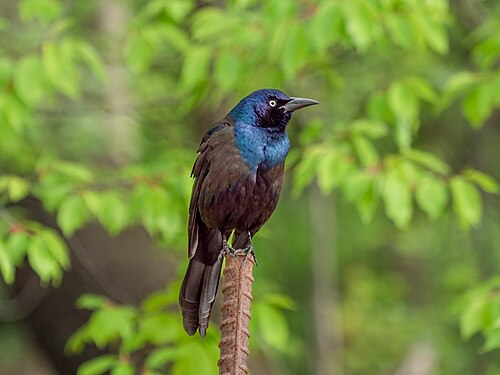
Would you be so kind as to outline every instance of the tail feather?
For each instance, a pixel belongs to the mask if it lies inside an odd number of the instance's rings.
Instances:
[[[194,335],[198,329],[201,336],[204,337],[208,326],[211,309],[217,292],[222,264],[222,257],[219,257],[222,246],[222,236],[219,230],[207,228],[203,226],[198,233],[200,237],[197,244],[196,252],[190,261],[180,290],[179,301],[182,312],[184,329],[190,335]]]
[[[216,296],[219,282],[222,263],[222,257],[212,266],[205,266],[201,290],[198,314],[199,318],[199,331],[201,336],[204,337],[208,326],[211,309]]]
[[[179,298],[179,302],[182,310],[184,330],[190,335],[195,334],[199,326],[198,310],[200,290],[205,266],[202,262],[195,260],[190,260],[183,282]]]

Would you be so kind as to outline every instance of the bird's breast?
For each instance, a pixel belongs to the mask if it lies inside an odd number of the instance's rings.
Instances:
[[[235,141],[241,157],[251,170],[254,171],[262,164],[268,167],[273,167],[284,162],[288,153],[290,146],[289,140],[285,131],[276,131],[272,129],[261,128],[253,126],[243,125],[235,126]]]
[[[217,212],[217,218],[218,226],[227,229],[237,228],[242,229],[249,229],[260,227],[270,216],[274,210],[278,201],[283,181],[284,164],[282,164],[271,167],[261,164],[251,173],[245,178],[236,183],[229,189],[223,195],[219,196]]]

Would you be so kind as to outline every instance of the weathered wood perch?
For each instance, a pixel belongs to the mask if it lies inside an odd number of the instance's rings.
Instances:
[[[251,318],[250,312],[252,299],[252,286],[254,279],[252,275],[254,260],[252,256],[249,256],[245,259],[245,254],[239,254],[235,256],[227,255],[225,257],[226,264],[224,270],[223,298],[221,332],[221,338],[219,343],[220,353],[220,358],[218,362],[219,370],[219,375],[248,375],[248,369],[246,364],[249,352],[248,347],[250,334],[249,331],[249,322]]]

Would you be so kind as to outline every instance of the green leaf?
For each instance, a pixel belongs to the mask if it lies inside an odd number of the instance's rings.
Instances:
[[[380,157],[372,142],[367,140],[365,137],[359,135],[354,137],[353,137],[352,141],[354,149],[361,163],[365,167],[372,166],[380,162]]]
[[[442,22],[426,12],[419,11],[421,12],[415,13],[415,18],[420,28],[421,33],[422,33],[427,44],[431,49],[439,54],[444,55],[448,52],[449,48],[448,41],[448,36],[446,30],[446,24]]]
[[[404,151],[403,155],[407,158],[425,167],[434,172],[439,173],[443,175],[448,175],[452,169],[449,166],[433,154],[432,153],[416,149],[409,149]]]
[[[379,196],[375,178],[369,182],[370,183],[367,189],[357,202],[356,206],[359,213],[362,221],[366,224],[370,223],[372,220],[377,208],[379,200],[378,197]]]
[[[473,55],[475,63],[484,69],[491,68],[498,60],[500,56],[500,40],[498,33],[492,33],[494,34],[487,37],[487,38],[476,45],[473,50]]]
[[[402,16],[399,13],[387,12],[383,14],[385,18],[385,25],[389,32],[391,37],[395,44],[404,48],[408,48],[413,47],[415,43],[415,39],[414,30],[411,26],[406,17]]]
[[[477,188],[464,177],[462,176],[455,176],[450,181],[450,185],[453,198],[453,206],[462,226],[466,228],[477,226],[480,222],[482,213],[482,202],[480,194]]]
[[[11,234],[8,238],[6,242],[6,246],[11,260],[18,268],[22,263],[26,254],[29,241],[30,238],[27,233],[22,231],[18,231],[20,232],[15,232]]]
[[[80,309],[96,310],[105,308],[109,304],[109,300],[105,297],[97,295],[91,294],[83,294],[83,295],[79,297],[76,303],[76,306]]]
[[[312,42],[316,50],[321,54],[325,53],[330,46],[338,39],[342,31],[342,19],[338,4],[333,2],[319,2],[310,26],[306,29],[308,32],[309,38]]]
[[[57,44],[52,42],[45,42],[42,46],[43,67],[47,78],[54,88],[73,99],[77,99],[80,93],[79,80],[79,70],[77,69],[76,60],[79,54],[73,39],[64,39]]]
[[[373,30],[376,20],[376,9],[373,3],[364,1],[351,1],[345,3],[344,7],[346,26],[346,31],[359,51],[365,51],[372,41],[374,35]]]
[[[75,42],[77,50],[79,54],[81,59],[85,62],[97,78],[104,82],[106,77],[105,70],[98,52],[94,47],[94,46],[88,43],[81,41],[77,41],[79,42]]]
[[[264,13],[266,21],[271,25],[276,25],[279,21],[292,15],[296,12],[297,4],[296,2],[290,1],[270,0],[265,2],[265,13]]]
[[[192,1],[184,0],[170,0],[165,3],[165,8],[167,12],[170,16],[176,23],[180,23],[189,13],[193,8],[194,5]]]
[[[127,340],[132,333],[135,321],[136,313],[133,308],[126,306],[112,306],[95,312],[94,312],[89,320],[87,328],[88,337],[101,349],[107,345],[118,339]]]
[[[186,54],[182,68],[181,79],[182,88],[189,90],[193,88],[201,82],[207,80],[211,52],[209,48],[202,46],[193,46]]]
[[[101,202],[102,200],[102,195],[99,193],[95,191],[90,190],[86,190],[82,192],[81,191],[81,196],[86,206],[92,214],[97,216],[102,204]]]
[[[388,101],[387,95],[381,91],[374,91],[370,96],[367,103],[366,110],[369,118],[378,121],[382,123],[386,122],[388,123],[392,123],[395,121],[395,117],[391,111]]]
[[[136,374],[136,371],[133,365],[129,363],[120,363],[111,370],[111,375],[132,375]]]
[[[103,374],[109,370],[119,362],[117,356],[112,354],[107,355],[103,355],[92,359],[87,361],[78,368],[77,375],[98,375]]]
[[[421,99],[426,101],[430,103],[434,103],[438,99],[438,95],[427,81],[420,77],[416,76],[410,76],[405,79],[406,84],[410,87],[415,95]]]
[[[406,150],[411,146],[412,138],[412,126],[418,120],[419,103],[418,99],[410,88],[405,84],[401,82],[396,82],[391,85],[388,92],[388,102],[391,110],[397,120],[396,125],[396,141],[400,150]]]
[[[500,348],[500,328],[496,328],[498,329],[494,329],[487,333],[486,337],[486,341],[482,349],[482,352],[486,352],[494,350]]]
[[[328,193],[334,188],[340,185],[344,179],[352,165],[345,160],[342,155],[337,152],[336,150],[332,149],[319,159],[317,166],[317,172],[318,184],[323,193]]]
[[[436,177],[432,177],[428,176],[419,183],[416,193],[416,201],[420,208],[432,219],[438,218],[442,213],[448,201],[448,192],[444,183],[442,180]]]
[[[60,205],[64,198],[74,191],[74,187],[68,184],[57,184],[49,182],[44,180],[40,185],[36,186],[34,190],[34,194],[41,200],[44,206],[48,211],[52,212],[56,210]]]
[[[122,231],[127,226],[129,221],[128,208],[123,197],[116,191],[108,191],[101,194],[99,198],[99,204],[96,210],[96,215],[101,223],[111,235],[115,235]]]
[[[300,128],[299,141],[301,145],[308,145],[312,144],[321,139],[325,128],[325,125],[322,120],[316,117],[311,119],[307,122],[306,126],[301,129]]]
[[[129,66],[134,73],[139,74],[144,73],[149,66],[153,57],[154,51],[153,45],[151,43],[143,34],[139,32],[139,33],[132,35],[127,42],[125,49],[125,54],[126,60]]]
[[[177,324],[177,317],[166,313],[161,313],[144,317],[141,319],[138,336],[141,338],[144,343],[147,342],[157,345],[175,341],[183,332],[182,331]]]
[[[297,307],[295,301],[288,296],[280,293],[267,293],[263,302],[268,305],[282,309],[291,310],[297,310]]]
[[[191,44],[190,40],[185,31],[181,28],[176,27],[171,25],[162,25],[162,27],[155,27],[153,31],[161,36],[163,39],[165,41],[177,51],[184,54],[186,50],[187,51]]]
[[[294,186],[293,193],[296,198],[304,189],[313,179],[315,175],[318,160],[322,155],[322,150],[318,147],[311,147],[306,149],[295,170],[294,179]]]
[[[30,183],[25,179],[20,177],[14,176],[9,177],[8,189],[9,193],[9,197],[12,202],[17,202],[21,200],[26,197],[29,192],[30,188]]]
[[[302,68],[307,60],[308,54],[308,44],[305,32],[305,30],[301,27],[294,26],[289,29],[284,40],[281,63],[285,77],[292,79],[300,68]]]
[[[76,230],[80,228],[88,221],[89,217],[89,212],[81,196],[77,194],[74,194],[64,198],[59,208],[57,218],[58,224],[62,230],[65,236],[71,236]]]
[[[15,278],[15,267],[8,253],[8,249],[4,242],[0,242],[0,271],[5,282],[5,283],[9,285],[13,283]]]
[[[482,330],[487,320],[488,310],[488,299],[484,296],[477,296],[470,301],[462,313],[460,317],[460,328],[462,337],[466,338],[470,338],[474,334]]]
[[[72,334],[66,343],[64,350],[66,353],[75,354],[81,353],[85,347],[86,343],[90,341],[88,334],[87,326],[83,326],[72,333]]]
[[[371,182],[372,178],[368,173],[361,171],[355,171],[348,175],[345,180],[342,186],[343,193],[345,197],[348,202],[355,203],[359,201],[366,193],[370,187]]]
[[[32,20],[38,20],[44,23],[49,23],[59,16],[62,12],[62,6],[60,2],[56,0],[22,0],[19,6],[20,19],[24,22]]]
[[[243,70],[241,60],[237,55],[230,51],[225,51],[220,53],[216,61],[214,74],[217,82],[224,90],[229,90],[235,87],[239,80],[241,74]]]
[[[180,351],[175,347],[163,347],[165,348],[160,348],[153,351],[147,358],[145,363],[147,368],[160,368],[169,362],[173,362],[179,357]]]
[[[260,334],[264,341],[268,343],[271,347],[285,352],[289,338],[289,330],[284,317],[282,313],[277,309],[267,305],[259,304],[254,307],[254,318],[257,323]]]
[[[29,106],[37,106],[44,99],[47,90],[47,86],[43,70],[42,64],[39,58],[27,56],[27,57],[21,58],[16,67],[14,74],[14,87],[21,100]]]
[[[158,187],[153,187],[146,190],[147,199],[143,201],[142,216],[143,223],[149,233],[153,235],[159,233],[162,229],[170,224],[167,219],[166,213],[169,209],[168,204],[168,196],[166,191]]]
[[[418,100],[410,87],[406,84],[402,82],[395,82],[390,87],[388,93],[388,101],[390,109],[398,120],[402,122],[413,122],[417,118],[418,112]]]
[[[491,90],[487,84],[479,84],[468,93],[463,104],[463,108],[464,114],[473,127],[478,128],[482,127],[485,120],[489,118],[493,110],[493,103],[498,93]]]
[[[478,73],[474,72],[465,71],[454,74],[447,81],[444,88],[444,92],[440,100],[437,105],[438,111],[440,111],[447,107],[460,95],[467,91],[476,83],[481,79]]]
[[[56,233],[48,229],[43,231],[39,235],[44,241],[46,245],[53,257],[59,264],[65,270],[69,269],[70,262],[68,254],[68,250],[66,244]]]
[[[173,364],[172,375],[196,374],[217,375],[216,363],[212,359],[217,355],[217,351],[209,351],[206,347],[199,344],[190,344],[182,346],[182,358],[180,358]],[[192,358],[196,358],[197,360],[193,362]]]
[[[398,228],[402,229],[407,227],[411,219],[413,210],[411,189],[409,181],[401,169],[395,166],[387,170],[385,177],[383,193],[383,197],[385,205],[385,210],[386,214],[395,224]]]
[[[28,259],[31,266],[38,275],[44,284],[48,284],[51,280],[56,283],[59,283],[62,275],[62,272],[57,262],[52,255],[44,239],[40,236],[36,236],[31,239],[28,248]]]
[[[53,169],[55,175],[56,174],[65,181],[74,183],[75,182],[87,183],[92,181],[93,177],[92,171],[87,167],[82,164],[61,161],[60,159],[56,161],[49,161],[47,168]]]
[[[149,312],[158,312],[164,309],[165,307],[177,304],[178,298],[178,289],[180,288],[180,284],[176,286],[176,283],[171,283],[167,291],[160,291],[149,295],[149,297],[143,302],[142,307],[143,310]]]
[[[216,43],[228,37],[233,33],[234,33],[240,24],[240,20],[236,17],[227,17],[227,14],[221,9],[211,6],[207,6],[196,11],[193,16],[191,29],[193,40],[207,45]]]
[[[477,184],[480,188],[486,192],[491,193],[499,193],[500,187],[498,183],[490,176],[484,173],[477,170],[471,169],[466,169],[462,174],[471,181]]]
[[[353,134],[358,135],[363,135],[371,139],[378,139],[384,137],[387,133],[387,125],[380,121],[376,121],[368,119],[358,119],[353,122],[349,125],[349,129]]]

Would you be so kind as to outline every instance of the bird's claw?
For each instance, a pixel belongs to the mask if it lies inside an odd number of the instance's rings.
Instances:
[[[225,255],[229,255],[234,259],[237,254],[237,251],[228,244],[225,238],[223,238],[223,243],[221,251],[219,255],[219,258],[221,258],[225,256]]]
[[[226,240],[223,240],[223,244],[219,257],[222,257],[226,255],[230,255],[233,259],[235,259],[237,255],[242,254],[246,255],[240,267],[244,265],[247,260],[249,256],[252,256],[254,263],[255,263],[257,267],[258,265],[257,259],[253,250],[253,246],[251,245],[248,246],[242,249],[235,249],[228,244]]]
[[[245,258],[242,264],[242,266],[249,256],[252,256],[254,262],[257,267],[258,267],[258,264],[256,256],[252,245],[250,245],[245,248],[240,250],[241,252],[245,254]]]
[[[258,264],[252,245],[250,245],[242,249],[239,249],[235,250],[235,255],[242,254],[246,255],[245,256],[240,266],[240,269],[245,264],[249,256],[252,256],[254,262],[258,267]]]

